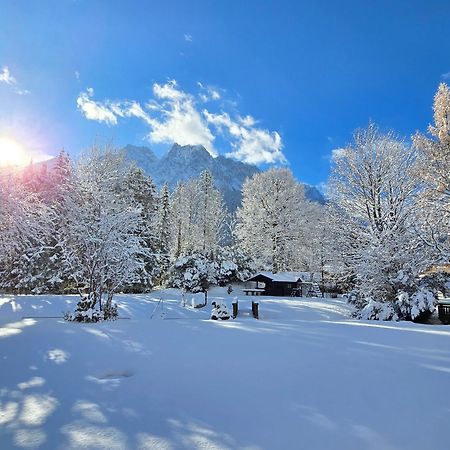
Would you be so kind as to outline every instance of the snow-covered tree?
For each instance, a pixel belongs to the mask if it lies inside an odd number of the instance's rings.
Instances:
[[[405,314],[405,308],[401,309],[398,302],[400,295],[405,291],[411,296],[418,290],[418,276],[427,266],[422,244],[417,238],[414,227],[417,208],[417,193],[422,188],[417,178],[417,152],[400,140],[391,132],[383,134],[372,122],[367,128],[355,131],[353,143],[345,148],[335,152],[332,174],[329,184],[329,190],[332,203],[330,221],[334,245],[339,251],[348,274],[354,283],[353,299],[359,311],[363,311],[363,317],[384,319],[401,318],[415,318]],[[423,304],[423,312],[430,311],[429,304]]]
[[[238,223],[236,233],[242,249],[255,260],[259,267],[271,268],[274,272],[295,269],[298,260],[299,244],[305,231],[305,226],[309,208],[309,202],[305,199],[303,187],[293,177],[291,172],[287,169],[271,169],[266,172],[256,174],[244,183],[242,205],[237,212]]]
[[[414,137],[414,143],[422,158],[419,174],[425,184],[425,190],[421,193],[420,202],[422,216],[420,221],[421,227],[420,234],[424,242],[435,256],[437,262],[447,263],[450,259],[450,87],[446,84],[441,82],[434,98],[434,125],[429,126],[430,137],[417,133]]]
[[[171,252],[175,257],[195,252],[201,252],[206,255],[217,247],[222,240],[222,233],[225,216],[225,208],[221,193],[214,187],[212,178],[209,172],[203,172],[199,178],[190,180],[184,183],[179,183],[171,197],[171,225],[172,229],[171,236]]]
[[[127,183],[128,168],[121,156],[110,149],[103,150],[95,148],[81,158],[75,167],[73,176],[75,189],[71,190],[66,197],[67,215],[64,227],[61,232],[61,246],[66,273],[76,284],[83,296],[82,300],[83,306],[77,320],[92,320],[94,313],[98,308],[105,319],[114,316],[115,310],[112,301],[114,293],[120,288],[135,281],[144,268],[147,251],[145,241],[139,234],[143,227],[143,217],[141,208],[126,189]],[[102,302],[105,293],[106,301]]]
[[[244,253],[238,245],[218,247],[212,256],[212,261],[214,277],[215,284],[224,285],[235,282],[242,282],[254,275],[257,270],[256,266],[251,257]]]
[[[185,183],[178,183],[171,197],[171,222],[172,226],[171,239],[171,252],[176,259],[182,254],[187,254],[193,252],[195,248],[198,248],[199,237],[198,230],[195,230],[195,225],[198,221],[197,216],[199,212],[197,208],[199,194],[198,189],[198,185],[193,179]]]
[[[223,228],[225,217],[225,209],[222,194],[215,188],[211,172],[207,171],[202,172],[198,180],[199,190],[198,207],[200,211],[198,216],[201,235],[201,249],[204,254],[213,251],[216,246],[221,242],[223,234]]]
[[[52,228],[55,216],[50,208],[39,198],[37,194],[28,190],[16,174],[3,174],[0,178],[0,287],[18,292],[28,292],[32,291],[38,293],[44,291],[46,282],[51,275],[48,268],[43,263],[47,258],[51,246]]]
[[[147,251],[144,261],[143,269],[139,276],[139,281],[133,284],[133,289],[139,291],[151,289],[152,283],[152,276],[156,268],[158,262],[156,254],[158,244],[155,229],[157,202],[156,188],[152,179],[144,174],[143,170],[132,165],[127,172],[122,190],[122,194],[125,201],[131,200],[132,204],[140,210],[141,219],[137,234],[141,241]]]
[[[172,230],[171,221],[170,196],[168,185],[164,184],[158,197],[156,214],[155,219],[156,252],[157,256],[157,270],[158,272],[157,277],[160,284],[163,280],[170,265],[171,228]]]
[[[212,270],[211,262],[206,256],[199,252],[193,252],[186,255],[181,255],[175,260],[170,269],[169,273],[168,286],[178,288],[191,292],[203,292],[207,290],[210,284],[215,282],[214,274]]]
[[[171,227],[170,208],[170,195],[168,185],[164,184],[159,195],[158,202],[156,222],[156,228],[155,232],[157,237],[157,245],[159,253],[164,255],[168,255],[170,248],[170,231]]]

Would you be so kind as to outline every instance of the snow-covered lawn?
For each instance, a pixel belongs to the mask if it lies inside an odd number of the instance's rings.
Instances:
[[[121,316],[127,318],[112,323],[88,324],[67,323],[60,319],[33,319],[28,316],[61,316],[63,311],[73,308],[77,298],[57,296],[33,297],[0,296],[0,449],[24,448],[59,449],[342,449],[423,449],[442,450],[450,448],[447,432],[450,421],[450,327],[397,323],[353,321],[348,318],[348,307],[340,300],[246,297],[236,291],[229,297],[224,290],[214,289],[209,298],[223,297],[230,307],[233,296],[239,295],[241,315],[234,321],[209,321],[210,305],[204,311],[181,307],[181,294],[174,289],[146,295],[117,296]],[[251,299],[260,301],[260,321],[249,316]],[[155,309],[161,297],[165,301]]]

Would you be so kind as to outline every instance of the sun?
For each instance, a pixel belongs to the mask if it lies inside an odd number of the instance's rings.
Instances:
[[[5,137],[0,137],[0,166],[24,166],[28,163],[30,159],[30,155],[23,149],[21,145],[11,138]]]

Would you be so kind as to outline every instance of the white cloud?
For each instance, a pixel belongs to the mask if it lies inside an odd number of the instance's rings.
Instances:
[[[26,89],[24,89],[16,88],[15,91],[18,95],[25,95],[30,94],[30,91]]]
[[[195,105],[195,98],[191,95],[179,90],[175,81],[170,81],[164,85],[154,84],[153,88],[153,92],[156,98],[162,100],[161,104],[152,104],[159,107],[160,119],[151,119],[150,125],[153,128],[149,134],[149,141],[157,143],[171,143],[176,142],[182,145],[195,144],[201,144],[214,156],[218,154],[214,147],[214,137],[207,124]]]
[[[153,92],[156,97],[160,99],[169,100],[180,100],[188,95],[178,89],[176,80],[169,80],[166,84],[162,85],[155,83],[153,86]]]
[[[5,65],[0,73],[0,82],[6,83],[14,88],[14,92],[19,95],[25,95],[30,93],[30,91],[26,89],[20,87],[20,86],[16,79],[11,73],[8,67],[6,66]]]
[[[82,111],[83,115],[88,119],[106,123],[110,125],[117,125],[117,120],[116,116],[109,105],[102,105],[102,104],[91,99],[94,95],[94,90],[91,88],[87,88],[86,92],[80,93],[77,99],[77,106],[80,111]]]
[[[281,136],[275,131],[271,132],[264,129],[255,127],[256,121],[252,116],[238,117],[237,120],[233,120],[228,113],[214,114],[204,110],[204,114],[207,122],[215,126],[222,135],[228,137],[234,151],[225,154],[241,161],[256,165],[263,164],[286,163],[286,159],[282,151],[283,146]]]
[[[0,73],[0,82],[3,82],[10,85],[15,85],[17,82],[10,72],[9,68],[6,66],[5,65],[2,69],[2,70]]]
[[[193,40],[192,35],[188,34],[184,34],[184,40],[187,42],[192,42]]]
[[[74,74],[77,81],[80,81],[80,75],[79,71],[75,71]]]
[[[114,102],[107,100],[101,102],[93,100],[94,91],[91,87],[79,94],[77,101],[78,108],[87,119],[114,125],[118,124],[118,118],[138,118],[149,126],[148,140],[152,143],[164,143],[171,144],[175,142],[181,145],[202,145],[215,157],[218,153],[215,147],[216,135],[220,135],[232,148],[226,155],[251,164],[262,164],[287,163],[282,150],[283,146],[281,136],[275,131],[270,131],[257,126],[257,122],[251,115],[231,117],[227,112],[214,113],[204,108],[201,112],[198,107],[199,102],[219,100],[221,95],[218,89],[198,83],[201,92],[195,96],[184,91],[179,88],[176,80],[171,80],[163,84],[154,83],[153,88],[153,98],[144,105],[134,101],[124,101]]]
[[[221,99],[221,95],[218,89],[212,86],[206,86],[201,83],[202,82],[196,82],[199,87],[201,91],[199,95],[200,100],[203,102],[213,101],[217,101]]]

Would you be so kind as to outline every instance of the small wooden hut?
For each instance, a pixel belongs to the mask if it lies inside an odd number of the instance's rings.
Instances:
[[[295,296],[299,297],[306,296],[319,296],[321,293],[318,284],[313,279],[312,274],[301,272],[284,272],[274,273],[263,271],[246,280],[245,285],[244,292],[248,295],[287,296]]]

